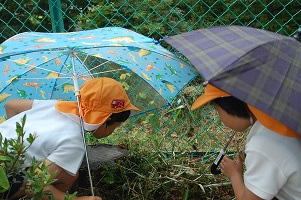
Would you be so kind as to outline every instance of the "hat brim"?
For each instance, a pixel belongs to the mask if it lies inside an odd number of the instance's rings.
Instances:
[[[215,99],[220,97],[221,96],[213,95],[208,95],[204,94],[202,95],[196,99],[194,103],[192,104],[191,109],[192,110],[193,110],[197,109],[211,101]]]
[[[80,114],[84,113],[84,115],[82,115],[83,121],[88,124],[101,124],[105,122],[111,115],[113,113],[117,113],[129,110],[134,110],[139,111],[141,110],[131,104],[129,104],[121,110],[118,110],[110,112],[106,112],[98,110],[89,111],[83,112]],[[73,114],[79,116],[78,102],[66,101],[58,101],[55,107],[58,111],[68,114]]]
[[[204,94],[203,94],[195,100],[191,107],[191,110],[194,110],[217,98],[230,96],[231,95],[227,93],[214,86],[210,84],[207,84],[204,90]]]

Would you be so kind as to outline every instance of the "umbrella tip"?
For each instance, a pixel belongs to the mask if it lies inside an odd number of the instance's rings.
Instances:
[[[204,88],[206,86],[210,83],[208,81],[204,81],[202,84]]]
[[[157,40],[153,38],[153,42],[156,44],[160,44],[163,40],[161,37],[159,40]]]
[[[301,29],[300,27],[297,31],[297,35],[296,33],[293,37],[298,41],[300,41],[301,33]]]

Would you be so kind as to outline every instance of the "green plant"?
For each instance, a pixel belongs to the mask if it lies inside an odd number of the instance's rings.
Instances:
[[[142,199],[157,200],[166,199],[170,200],[195,199],[218,199],[223,200],[233,198],[233,192],[228,180],[223,176],[214,176],[208,173],[211,162],[200,162],[198,157],[192,157],[180,155],[174,156],[165,154],[164,152],[134,151],[128,157],[116,161],[116,165],[112,166],[104,165],[99,166],[92,174],[96,194],[99,194],[104,200],[123,199],[123,200],[134,199],[140,200]],[[86,190],[88,183],[87,174],[80,174],[81,181],[78,181],[76,185],[77,189],[83,195],[88,195],[90,191]]]
[[[26,189],[30,191],[30,194],[34,196],[34,199],[41,199],[45,196],[51,196],[51,199],[54,199],[52,195],[52,192],[48,190],[45,191],[45,188],[55,182],[57,180],[54,177],[57,171],[51,174],[48,171],[51,165],[46,165],[46,161],[41,162],[37,162],[33,157],[31,164],[31,166],[29,170],[22,170],[25,175],[25,180],[30,184],[27,184]],[[38,169],[38,174],[37,172]]]
[[[24,145],[24,141],[25,137],[24,127],[26,120],[26,114],[21,120],[21,125],[18,121],[16,124],[16,128],[17,138],[15,139],[11,138],[7,139],[8,138],[3,138],[0,132],[0,145],[1,149],[0,160],[0,181],[1,179],[0,188],[0,193],[2,193],[9,190],[12,184],[16,182],[15,177],[17,175],[21,172],[20,169],[26,158],[24,154],[34,141],[36,137],[36,134],[32,134],[30,133],[28,138],[25,138],[29,144],[26,148]]]
[[[24,174],[24,179],[30,184],[27,184],[25,189],[29,190],[30,196],[32,196],[31,200],[32,199],[42,199],[43,197],[48,195],[53,200],[52,192],[45,190],[46,187],[57,181],[54,179],[56,172],[50,174],[48,171],[51,165],[46,165],[46,161],[37,162],[34,157],[31,161],[31,165],[28,170],[23,168],[22,167],[26,159],[25,153],[28,149],[33,143],[37,137],[37,133],[31,134],[30,132],[29,137],[25,138],[25,132],[24,128],[26,120],[26,115],[21,119],[21,123],[16,122],[16,130],[17,138],[3,138],[0,132],[0,199],[7,199],[6,191],[8,193],[14,183],[17,183],[16,176],[19,175]],[[70,195],[69,195],[68,191],[65,196],[65,200],[73,199],[76,194],[76,192]],[[25,139],[29,144],[26,146],[24,145]]]

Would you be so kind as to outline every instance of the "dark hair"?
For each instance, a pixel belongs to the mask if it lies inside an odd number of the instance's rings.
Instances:
[[[235,116],[242,118],[249,118],[252,116],[251,113],[250,109],[248,108],[247,104],[240,100],[232,96],[228,96],[230,97],[223,97],[215,99],[212,101],[215,103],[223,109],[224,111],[230,115]]]
[[[131,111],[130,110],[126,110],[128,111],[124,111],[119,113],[114,113],[110,116],[111,120],[106,122],[107,127],[108,126],[114,123],[115,122],[122,122],[126,121],[129,117],[131,113]]]

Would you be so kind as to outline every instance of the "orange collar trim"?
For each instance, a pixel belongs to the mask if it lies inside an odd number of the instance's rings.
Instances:
[[[249,108],[258,121],[264,126],[269,129],[280,134],[288,137],[301,138],[301,135],[294,131],[290,128],[279,121],[273,118],[265,113],[254,107],[250,105],[248,105]]]

